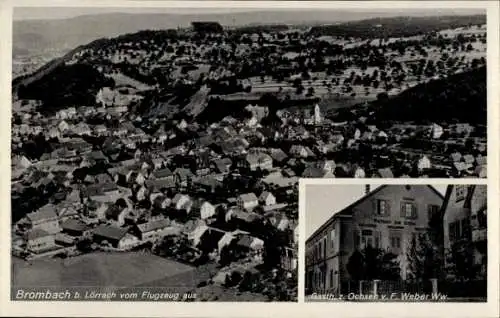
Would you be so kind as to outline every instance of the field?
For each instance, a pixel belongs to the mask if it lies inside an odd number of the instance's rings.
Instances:
[[[125,287],[143,285],[155,281],[155,287],[162,287],[158,282],[169,283],[168,277],[187,277],[196,269],[190,266],[149,254],[132,253],[93,253],[66,259],[54,259],[36,260],[29,263],[17,258],[12,258],[12,287],[19,287],[102,287]]]

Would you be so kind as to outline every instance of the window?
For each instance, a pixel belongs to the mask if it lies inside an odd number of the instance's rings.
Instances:
[[[377,214],[381,216],[385,216],[389,214],[389,202],[385,200],[377,200]]]
[[[449,237],[450,241],[455,241],[459,239],[460,237],[460,221],[454,221],[456,222],[451,222],[449,225]]]
[[[477,215],[477,217],[478,227],[482,229],[482,228],[486,228],[487,224],[487,222],[486,209],[482,209],[484,210],[479,211]]]
[[[320,240],[319,244],[319,248],[318,250],[319,254],[318,258],[321,259],[323,255],[322,252],[322,247],[323,249],[322,244],[322,243]]]
[[[327,240],[326,235],[323,239],[323,249],[322,256],[324,257],[326,256],[327,244]]]
[[[431,220],[433,216],[437,214],[439,210],[439,206],[437,205],[428,205],[428,220]]]
[[[334,273],[333,269],[330,269],[330,282],[329,284],[330,288],[333,288],[333,279]]]
[[[401,249],[401,234],[399,233],[390,233],[390,240],[391,248],[394,249]]]
[[[415,204],[414,204],[410,202],[402,202],[401,207],[401,217],[408,218],[415,218],[417,217],[416,208]]]
[[[335,229],[332,229],[330,233],[330,246],[335,252],[334,248],[335,250]]]
[[[414,240],[417,245],[418,243],[418,236],[416,232],[413,232],[411,235],[411,239],[413,243]]]
[[[462,238],[467,238],[471,235],[471,231],[470,220],[467,218],[460,220],[460,229],[461,227],[460,236]]]
[[[457,202],[461,201],[465,199],[465,185],[455,185],[456,197],[456,202]]]
[[[373,231],[371,230],[362,230],[361,235],[361,248],[365,248],[369,246],[374,247],[374,242]]]
[[[374,247],[379,248],[381,248],[381,232],[375,232],[375,238],[374,236],[375,240]]]

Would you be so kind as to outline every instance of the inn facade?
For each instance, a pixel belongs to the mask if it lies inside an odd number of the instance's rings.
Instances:
[[[308,293],[317,292],[328,292],[337,293],[342,291],[341,286],[345,286],[350,280],[349,274],[346,268],[349,258],[355,250],[361,250],[369,245],[373,247],[385,249],[397,255],[400,264],[402,280],[406,279],[408,267],[407,252],[410,246],[412,238],[423,232],[427,232],[430,216],[436,213],[440,213],[444,198],[434,187],[426,185],[383,185],[371,191],[368,185],[363,197],[342,210],[337,212],[306,240],[306,289]]]

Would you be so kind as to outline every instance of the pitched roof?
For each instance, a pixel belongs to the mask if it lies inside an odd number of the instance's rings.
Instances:
[[[181,179],[186,179],[195,175],[191,172],[191,170],[184,168],[177,168],[176,170],[175,168],[174,174],[178,175]]]
[[[146,188],[152,191],[164,189],[173,188],[175,187],[175,181],[171,179],[165,179],[161,180],[146,180],[145,183]]]
[[[394,178],[394,175],[391,169],[389,168],[381,168],[383,169],[378,169],[377,171],[381,178]]]
[[[34,229],[28,232],[27,231],[26,238],[28,240],[33,240],[44,237],[51,236],[49,233],[41,229]]]
[[[27,214],[27,218],[31,221],[39,221],[46,220],[54,218],[57,218],[56,209],[54,205],[49,203],[39,209],[38,211]]]
[[[167,168],[162,168],[164,169],[157,170],[153,172],[153,176],[156,178],[160,179],[161,178],[166,178],[172,176],[173,176],[173,174],[171,170]]]
[[[165,228],[169,226],[170,224],[170,220],[168,219],[159,219],[161,220],[152,221],[145,223],[137,225],[138,229],[143,233],[152,231]]]
[[[77,231],[82,232],[87,230],[88,228],[82,221],[73,219],[68,219],[61,224],[61,228],[64,230]]]
[[[267,191],[263,191],[259,197],[259,200],[265,200],[270,196],[272,196],[272,193]]]
[[[306,241],[306,244],[319,233],[322,231],[338,217],[352,217],[352,208],[360,204],[385,188],[389,186],[406,186],[404,185],[383,185],[378,187],[369,193],[360,198],[346,207],[340,211],[334,214],[316,230],[309,237]],[[431,185],[426,185],[436,195],[443,200],[445,199],[444,196]]]
[[[243,194],[239,195],[239,197],[242,201],[247,202],[254,201],[258,200],[258,199],[254,193],[245,193],[247,194]]]
[[[119,240],[123,238],[126,234],[127,233],[127,229],[115,227],[116,226],[101,225],[94,230],[94,235],[100,236],[101,237],[110,239],[115,240]]]

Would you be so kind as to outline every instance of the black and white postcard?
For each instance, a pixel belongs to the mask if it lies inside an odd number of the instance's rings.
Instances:
[[[500,165],[498,87],[498,2],[492,1],[229,1],[0,0],[0,103],[0,132],[7,150],[2,152],[0,185],[2,190],[0,315],[94,315],[274,316],[298,317],[335,312],[342,316],[385,315],[410,312],[427,317],[423,303],[437,315],[452,315],[447,303],[466,305],[457,315],[498,314],[498,251],[491,249],[499,239],[497,230]],[[372,312],[373,301],[388,303]],[[346,309],[355,301],[360,311]]]

